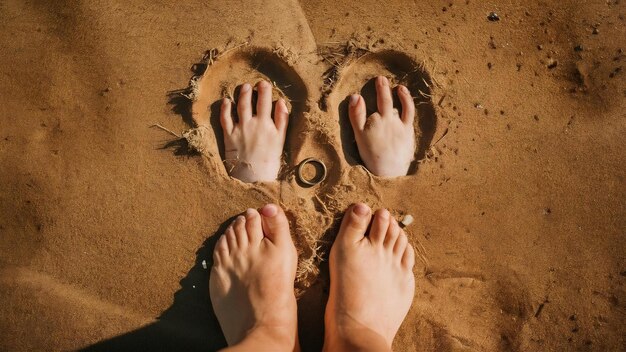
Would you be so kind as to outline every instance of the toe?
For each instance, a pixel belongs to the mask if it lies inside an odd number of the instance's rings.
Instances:
[[[236,241],[239,248],[247,247],[248,242],[248,236],[246,228],[246,218],[240,215],[236,219],[233,226]]]
[[[394,255],[398,256],[399,260],[401,257],[404,252],[405,251],[408,244],[408,239],[405,233],[401,229],[401,232],[393,248]]]
[[[263,234],[261,222],[261,217],[257,210],[251,208],[246,210],[245,214],[246,224],[246,229],[248,237],[249,244],[256,244],[260,243],[263,238]]]
[[[217,241],[213,252],[213,265],[217,267],[218,266],[222,265],[224,262],[225,258],[227,258],[229,254],[228,246],[225,235],[221,235]]]
[[[289,112],[286,104],[284,99],[281,98],[277,100],[274,116],[274,120],[277,130],[284,136],[286,132],[289,118]]]
[[[351,206],[346,212],[343,218],[342,223],[337,238],[338,241],[346,241],[350,243],[354,243],[364,238],[366,232],[371,219],[371,209],[366,205],[362,203],[358,203]]]
[[[284,212],[280,207],[274,204],[267,204],[260,210],[262,225],[264,236],[272,242],[278,245],[292,243],[288,221]]]
[[[366,121],[366,110],[365,103],[362,97],[357,94],[352,94],[349,99],[349,118],[354,131],[361,131],[364,129]]]
[[[391,218],[389,227],[388,227],[386,235],[384,241],[384,246],[389,249],[393,249],[394,245],[396,242],[400,234],[401,230],[397,221],[395,218]]]
[[[369,234],[369,238],[371,242],[382,245],[384,241],[385,236],[390,225],[390,214],[388,210],[384,209],[378,209],[374,215],[374,219],[372,221],[372,225]]]
[[[267,118],[271,118],[272,100],[272,86],[269,82],[265,81],[261,81],[257,83],[258,98],[257,101],[257,117]]]
[[[231,253],[238,248],[235,232],[234,228],[233,227],[234,223],[229,226],[225,232],[224,236],[226,239],[229,255]]]
[[[242,85],[239,96],[239,100],[237,105],[237,109],[239,118],[239,123],[244,123],[249,120],[252,116],[252,88],[250,84],[246,83]]]
[[[231,106],[232,104],[229,98],[224,98],[221,105],[220,122],[225,136],[226,136],[231,134],[234,126],[233,120],[231,112]]]
[[[415,107],[413,99],[408,89],[404,86],[399,86],[398,91],[398,95],[402,108],[402,114],[401,118],[404,123],[408,125],[412,125],[414,120],[415,112]]]
[[[379,76],[376,81],[377,102],[378,112],[383,116],[393,112],[393,100],[390,87],[389,82],[387,78],[383,76]]]
[[[415,262],[415,255],[413,245],[412,247],[409,243],[406,248],[402,256],[401,262],[403,266],[407,269],[411,269],[414,266]]]

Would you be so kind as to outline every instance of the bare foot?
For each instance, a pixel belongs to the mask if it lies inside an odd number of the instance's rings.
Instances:
[[[281,157],[285,141],[289,113],[285,102],[282,98],[277,101],[273,120],[271,115],[272,109],[272,85],[266,81],[259,81],[257,85],[258,96],[256,110],[256,115],[253,115],[252,102],[252,86],[247,83],[241,87],[237,109],[239,121],[235,122],[231,114],[232,102],[226,98],[222,102],[220,119],[224,134],[225,152],[225,163],[230,175],[244,182],[255,182],[259,181],[268,182],[275,181],[281,166]]]
[[[294,283],[297,261],[297,252],[291,238],[287,219],[282,209],[276,205],[270,204],[262,208],[260,212],[250,208],[235,220],[217,242],[214,251],[214,263],[210,277],[210,297],[216,315],[229,346],[238,345],[236,349],[243,349],[275,351],[293,351],[297,345],[297,309],[294,291]]]
[[[410,93],[406,87],[401,85],[398,86],[398,94],[402,107],[402,116],[399,116],[399,112],[393,105],[392,93],[387,77],[379,76],[376,80],[377,102],[378,111],[367,117],[365,101],[362,96],[356,94],[350,95],[349,116],[354,132],[360,156],[368,170],[378,176],[393,177],[406,175],[411,163],[414,159],[415,149],[415,136],[413,124],[415,112],[415,106]]]
[[[330,292],[325,315],[325,350],[390,350],[394,338],[411,305],[414,293],[415,284],[412,269],[414,262],[414,250],[408,243],[407,236],[387,210],[378,210],[374,216],[368,236],[366,233],[372,217],[370,208],[364,204],[355,204],[347,210],[330,254]]]

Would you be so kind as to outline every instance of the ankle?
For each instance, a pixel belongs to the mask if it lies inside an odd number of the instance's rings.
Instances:
[[[391,351],[391,342],[386,341],[383,336],[365,327],[348,327],[344,326],[333,329],[327,329],[324,341],[324,351]]]
[[[297,332],[296,328],[290,329],[285,327],[269,326],[257,326],[248,332],[248,333],[240,345],[253,347],[253,350],[282,351],[294,351],[297,339]]]

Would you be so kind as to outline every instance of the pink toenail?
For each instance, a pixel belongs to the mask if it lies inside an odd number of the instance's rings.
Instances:
[[[351,107],[353,107],[357,105],[359,98],[359,96],[355,94],[354,94],[350,96],[350,100],[349,103]]]
[[[353,211],[356,215],[361,216],[369,215],[368,214],[369,212],[369,208],[363,204],[359,203],[353,207]]]
[[[241,90],[242,92],[246,92],[250,90],[251,88],[250,84],[246,83],[242,86]]]
[[[273,217],[277,215],[278,213],[278,209],[276,205],[272,204],[266,204],[261,210],[261,214],[264,216],[269,217]]]

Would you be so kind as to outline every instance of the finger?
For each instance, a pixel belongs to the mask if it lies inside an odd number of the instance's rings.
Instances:
[[[366,121],[366,110],[365,103],[362,97],[358,94],[354,94],[350,96],[349,105],[349,118],[353,128],[356,131],[363,131]]]
[[[258,98],[257,101],[257,112],[256,116],[266,118],[271,118],[272,100],[272,86],[269,82],[265,81],[261,81],[257,83]]]
[[[277,100],[274,116],[274,122],[278,131],[285,134],[288,124],[289,120],[289,112],[286,104],[283,98]],[[271,109],[271,104],[270,107]]]
[[[232,104],[229,98],[224,98],[222,101],[220,117],[220,122],[225,135],[230,135],[234,127],[233,119],[231,113],[231,108]]]
[[[402,113],[401,120],[406,124],[412,125],[414,120],[415,114],[415,105],[412,97],[407,87],[401,85],[398,89],[398,94],[399,98],[402,108]]]
[[[239,97],[238,106],[237,106],[239,118],[239,123],[244,123],[249,120],[252,116],[252,105],[251,101],[252,95],[252,88],[250,84],[246,83],[241,87]]]
[[[379,76],[376,81],[377,101],[378,112],[384,116],[391,113],[393,109],[393,100],[390,88],[388,79],[383,76]]]

